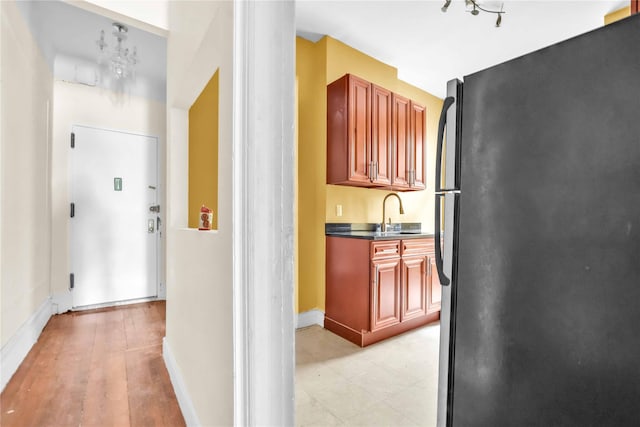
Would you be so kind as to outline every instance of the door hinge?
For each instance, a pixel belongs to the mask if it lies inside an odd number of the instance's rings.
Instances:
[[[70,216],[72,219],[75,215],[75,203],[70,203]]]
[[[72,132],[71,134],[70,141],[71,148],[75,148],[75,133]]]
[[[70,284],[69,289],[74,289],[75,285],[75,277],[73,273],[71,273],[70,276]]]

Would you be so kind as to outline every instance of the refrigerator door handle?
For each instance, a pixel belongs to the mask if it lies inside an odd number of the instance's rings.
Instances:
[[[447,122],[447,113],[449,109],[455,102],[454,96],[449,96],[444,99],[442,110],[439,121],[436,154],[435,199],[435,213],[434,218],[435,224],[434,228],[435,234],[434,238],[435,247],[436,267],[441,286],[448,286],[450,281],[443,272],[443,261],[441,243],[441,221],[440,217],[441,209],[441,199],[446,195],[442,192],[447,190],[443,189],[441,184],[442,172],[442,156],[444,137],[444,133]]]
[[[435,260],[439,281],[442,286],[447,286],[450,284],[450,280],[445,276],[443,268],[443,262],[441,242],[441,222],[440,218],[441,206],[441,198],[445,198],[445,194],[441,193],[435,195],[435,222],[434,233],[435,255]]]
[[[452,96],[447,96],[444,101],[439,121],[437,141],[436,162],[435,191],[438,192],[447,191],[441,187],[442,168],[442,153],[444,137],[444,132],[447,122],[447,111],[454,103],[456,99]]]

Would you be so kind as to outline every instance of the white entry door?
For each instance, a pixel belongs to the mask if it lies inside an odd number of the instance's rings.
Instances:
[[[70,238],[71,280],[74,308],[157,296],[158,282],[158,227],[160,220],[157,205],[157,138],[127,133],[80,126],[73,126],[71,160],[71,234]]]

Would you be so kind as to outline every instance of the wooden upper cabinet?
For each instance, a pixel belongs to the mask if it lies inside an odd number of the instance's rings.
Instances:
[[[392,128],[392,134],[394,158],[393,167],[393,189],[400,190],[425,190],[425,159],[424,161],[426,135],[425,131],[426,113],[425,107],[395,93],[393,99]]]
[[[401,191],[414,190],[421,190],[425,188],[424,156],[425,150],[425,108],[406,98],[351,74],[347,74],[327,86],[327,183],[366,187],[382,187]]]
[[[327,184],[343,184],[359,186],[370,186],[370,168],[372,160],[371,145],[371,83],[352,75],[348,74],[327,86]]]
[[[349,81],[349,101],[348,120],[350,133],[348,153],[349,179],[361,180],[366,182],[368,179],[370,164],[372,160],[370,147],[371,141],[371,89],[369,83],[354,77]]]
[[[410,107],[411,101],[407,98],[394,94],[393,99],[392,128],[393,152],[394,156],[393,167],[393,183],[394,189],[409,189],[410,159],[410,151],[411,139],[410,124],[411,112]]]
[[[372,160],[372,175],[371,179],[374,184],[382,186],[389,186],[391,183],[391,159],[392,155],[391,151],[392,147],[391,134],[392,106],[392,93],[385,89],[372,83],[372,130],[371,134]]]
[[[410,162],[411,166],[410,187],[416,190],[422,190],[426,188],[426,175],[425,158],[426,136],[426,111],[425,107],[412,101],[410,110],[411,112],[410,127],[412,136],[411,140]]]

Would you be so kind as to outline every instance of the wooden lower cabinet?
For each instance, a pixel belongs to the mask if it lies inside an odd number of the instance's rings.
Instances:
[[[384,240],[378,241],[346,237],[326,236],[326,293],[325,328],[363,347],[439,319],[439,284],[434,268],[433,239]]]
[[[403,291],[402,318],[406,320],[417,317],[425,316],[427,313],[427,275],[429,266],[427,257],[417,256],[402,258],[402,273]]]
[[[400,323],[401,319],[401,312],[400,265],[400,257],[387,259],[375,260],[371,262],[371,276],[372,280],[371,285],[371,325],[370,330],[374,331]]]

